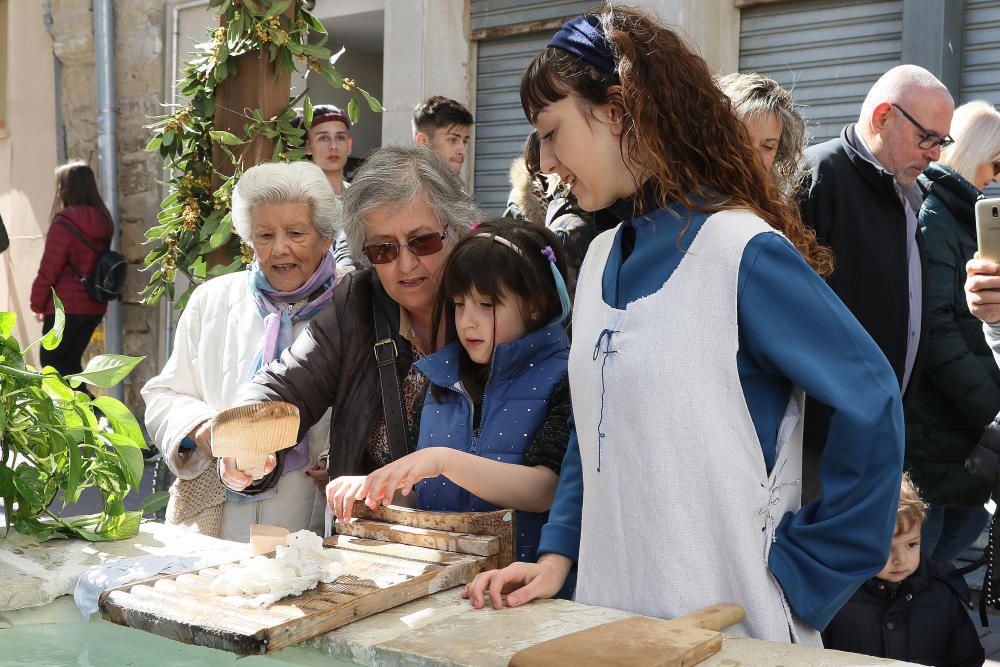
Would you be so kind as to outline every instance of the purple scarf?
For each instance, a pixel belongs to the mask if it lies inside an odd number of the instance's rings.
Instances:
[[[252,264],[248,273],[248,282],[259,312],[264,321],[264,339],[261,350],[251,365],[247,380],[251,379],[262,366],[277,358],[294,340],[293,325],[297,322],[310,320],[332,301],[332,292],[337,282],[335,261],[332,252],[328,252],[311,277],[298,289],[288,292],[280,292],[273,288],[256,262]],[[284,472],[304,468],[309,459],[308,437],[304,437],[296,446],[287,452],[284,462]],[[322,290],[320,294],[311,300],[306,301],[316,290]]]

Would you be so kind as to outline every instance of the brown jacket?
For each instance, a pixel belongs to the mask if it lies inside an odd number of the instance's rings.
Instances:
[[[401,381],[408,373],[413,360],[412,345],[399,334],[399,305],[387,295],[371,268],[346,274],[334,290],[332,304],[316,316],[279,359],[266,366],[238,393],[238,403],[280,400],[296,405],[300,413],[299,439],[332,407],[328,472],[331,479],[343,475],[358,475],[372,472],[364,457],[369,439],[383,413],[380,385],[373,347],[375,342],[373,307],[377,306],[387,319],[398,353],[396,367]],[[283,458],[280,452],[276,470],[244,493],[252,494],[274,486],[282,470]]]

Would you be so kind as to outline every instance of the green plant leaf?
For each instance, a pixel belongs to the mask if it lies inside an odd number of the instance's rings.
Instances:
[[[5,521],[5,526],[12,526],[12,515],[14,508],[14,504],[15,488],[13,482],[13,471],[5,465],[3,461],[0,461],[0,498],[3,502]]]
[[[110,517],[101,523],[95,534],[98,540],[107,541],[125,539],[133,537],[138,533],[142,515],[140,511],[128,511],[116,516]]]
[[[358,103],[356,97],[352,97],[348,104],[348,116],[352,124],[357,124],[360,114],[359,104]]]
[[[12,312],[0,312],[0,337],[9,337],[12,333],[16,325],[17,317],[16,313]]]
[[[366,100],[370,109],[376,113],[380,113],[384,111],[384,109],[378,100],[371,95],[366,91],[360,88],[359,90]]]
[[[313,106],[310,97],[307,95],[304,100],[303,105],[303,124],[306,129],[311,129],[313,114]]]
[[[65,316],[63,306],[54,289],[52,289],[52,297],[55,309],[53,327],[41,338],[41,344],[44,349],[50,351],[55,349],[60,345],[65,325]]]
[[[157,491],[147,496],[141,503],[139,510],[143,515],[154,513],[165,507],[169,500],[169,492],[165,491]]]
[[[82,381],[102,388],[112,387],[126,377],[146,356],[136,357],[112,354],[106,354],[94,357],[88,362],[87,366],[81,373],[69,375],[65,378],[75,389]]]
[[[39,541],[44,541],[56,535],[58,530],[58,526],[51,524],[45,523],[35,518],[25,515],[21,515],[18,511],[15,515],[13,524],[16,531],[25,535],[33,536]]]
[[[144,461],[140,445],[130,438],[121,434],[112,432],[102,434],[102,437],[112,444],[117,459],[117,467],[122,472],[125,485],[134,489],[139,489],[144,471]]]
[[[128,408],[121,401],[109,396],[101,396],[94,399],[91,404],[103,413],[107,419],[113,431],[117,434],[125,436],[139,448],[146,449],[146,444],[141,429],[136,419]]]
[[[212,139],[225,145],[241,145],[246,142],[233,134],[226,131],[213,130],[209,132]]]
[[[13,485],[20,499],[30,508],[43,508],[45,503],[45,475],[39,470],[26,462],[22,462],[16,468],[13,475]],[[19,506],[18,511],[27,509]]]

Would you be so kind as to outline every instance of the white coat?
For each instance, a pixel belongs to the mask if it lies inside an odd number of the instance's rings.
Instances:
[[[196,450],[183,463],[179,455],[180,443],[194,428],[220,411],[233,406],[238,389],[247,381],[250,366],[260,350],[264,335],[263,321],[249,287],[246,271],[213,278],[194,291],[177,325],[172,353],[160,374],[148,381],[141,391],[146,407],[145,422],[152,439],[163,454],[167,466],[181,479],[193,479],[216,461]],[[250,523],[261,523],[284,526],[291,531],[309,528],[322,535],[325,494],[313,480],[300,469],[285,474],[279,481],[275,492],[256,502],[242,503],[227,501],[224,505],[220,538],[247,542]],[[330,411],[308,433],[310,460],[307,469],[329,450]],[[307,322],[297,322],[293,328],[296,336],[306,327]]]

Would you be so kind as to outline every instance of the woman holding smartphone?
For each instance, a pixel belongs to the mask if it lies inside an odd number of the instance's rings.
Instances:
[[[923,176],[930,189],[918,216],[926,246],[929,332],[924,374],[907,403],[906,466],[931,508],[922,529],[921,552],[937,561],[950,562],[978,538],[990,517],[983,505],[990,493],[965,470],[963,463],[985,427],[1000,411],[1000,372],[982,335],[979,323],[966,304],[963,292],[967,263],[977,250],[975,206],[984,189],[1000,175],[1000,114],[987,102],[973,101],[955,110],[950,133],[956,142],[942,151],[940,162],[932,163]]]

